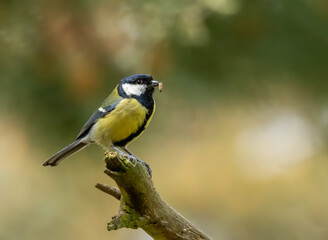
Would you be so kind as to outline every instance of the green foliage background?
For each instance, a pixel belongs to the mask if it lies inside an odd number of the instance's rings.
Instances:
[[[328,121],[328,60],[328,5],[326,0],[259,0],[137,1],[133,0],[119,1],[88,0],[64,1],[39,0],[19,1],[3,1],[0,5],[0,148],[0,239],[147,239],[141,230],[124,230],[108,233],[105,228],[107,220],[117,212],[118,202],[93,189],[94,183],[110,181],[103,174],[102,149],[91,147],[79,153],[56,168],[44,168],[40,165],[49,156],[74,139],[83,123],[122,78],[135,73],[147,73],[164,82],[164,92],[156,95],[157,111],[151,124],[144,135],[131,145],[133,152],[152,166],[155,184],[165,199],[215,239],[327,239],[328,193],[327,133]]]

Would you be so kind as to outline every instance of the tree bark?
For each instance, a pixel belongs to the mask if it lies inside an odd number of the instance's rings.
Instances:
[[[112,217],[112,221],[108,223],[107,228],[109,231],[124,228],[132,228],[134,229],[141,228],[152,237],[157,240],[179,240],[186,239],[190,240],[207,239],[212,239],[196,227],[163,200],[155,188],[145,165],[138,161],[124,154],[116,152],[109,152],[105,154],[106,169],[105,173],[117,183],[119,189],[99,183],[95,187],[111,195],[120,201],[120,207],[118,215]]]

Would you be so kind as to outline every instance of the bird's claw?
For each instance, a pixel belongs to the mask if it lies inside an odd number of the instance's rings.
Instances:
[[[136,157],[135,156],[135,160],[140,163],[144,165],[147,169],[147,170],[149,174],[151,178],[152,176],[152,169],[151,171],[150,165]]]

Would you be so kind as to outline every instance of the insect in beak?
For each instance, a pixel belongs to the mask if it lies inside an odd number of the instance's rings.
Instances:
[[[162,92],[163,88],[163,83],[155,80],[152,80],[151,83],[153,87],[157,87],[158,86],[159,87],[159,91]]]

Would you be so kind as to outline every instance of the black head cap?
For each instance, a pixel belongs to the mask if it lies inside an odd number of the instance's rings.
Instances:
[[[121,82],[122,83],[135,83],[139,80],[140,81],[142,81],[142,83],[146,83],[146,84],[151,82],[153,79],[154,78],[150,75],[144,74],[135,74],[133,75],[132,75],[122,79]]]

